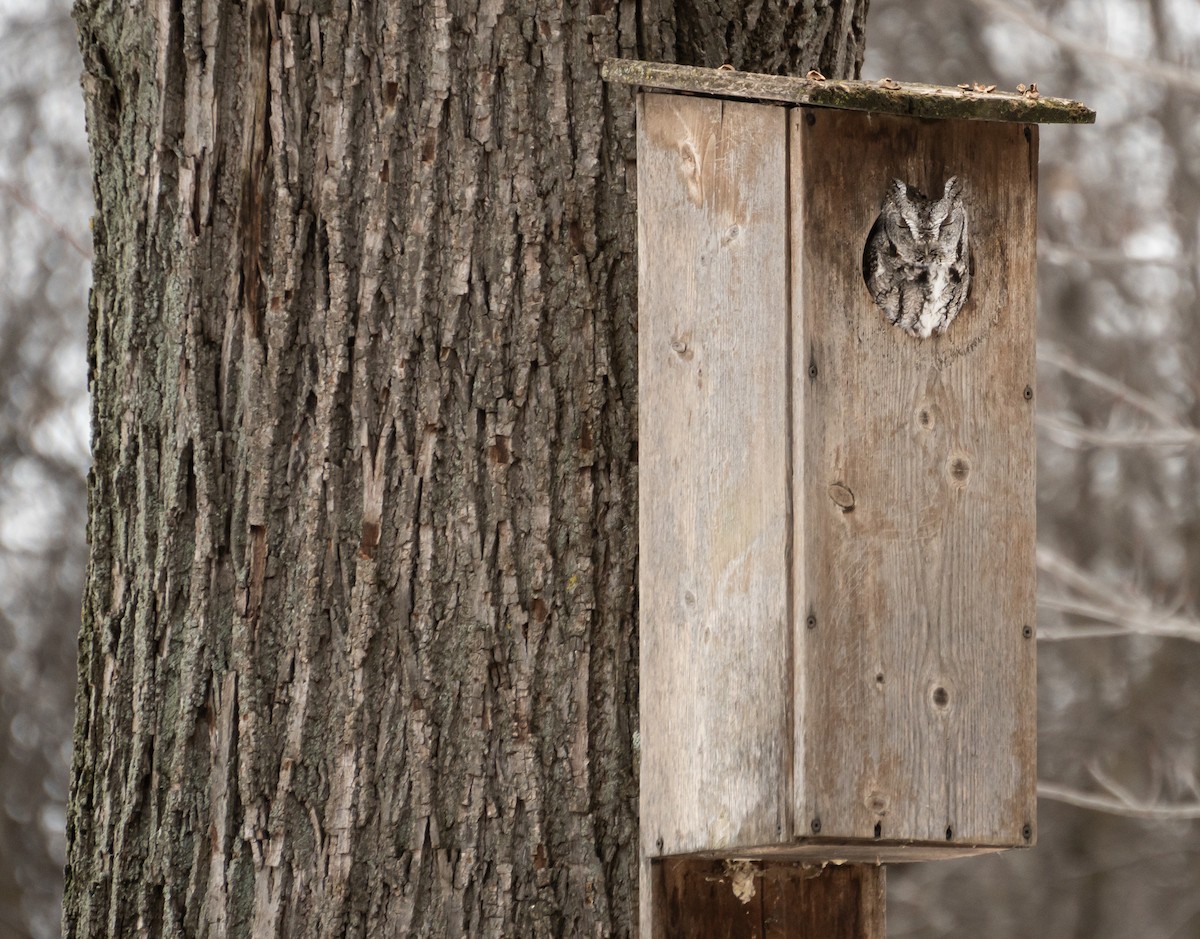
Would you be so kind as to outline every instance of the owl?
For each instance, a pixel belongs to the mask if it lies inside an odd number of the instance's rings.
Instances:
[[[935,332],[943,334],[960,311],[969,293],[971,266],[968,242],[968,219],[961,181],[955,176],[946,180],[941,198],[932,199],[898,179],[893,180],[886,193],[880,213],[869,234],[863,254],[863,275],[869,292],[890,323],[918,338],[928,338]]]

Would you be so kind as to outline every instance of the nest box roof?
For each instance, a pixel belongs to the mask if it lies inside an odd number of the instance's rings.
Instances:
[[[994,86],[971,85],[948,87],[883,79],[879,81],[827,80],[811,72],[808,78],[791,77],[621,59],[608,59],[602,66],[602,77],[608,81],[688,94],[816,106],[929,118],[1072,124],[1095,123],[1095,112],[1077,101],[1040,95],[1035,86],[1015,92],[997,91]]]

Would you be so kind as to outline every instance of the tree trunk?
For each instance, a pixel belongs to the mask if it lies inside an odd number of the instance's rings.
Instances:
[[[614,55],[845,76],[860,66],[866,0],[800,6],[769,0],[746,22],[742,8],[593,1],[588,12],[544,0],[449,2],[83,0],[77,5],[97,205],[90,339],[94,450],[90,510],[91,557],[82,631],[64,926],[65,936],[628,936],[636,925],[636,326],[632,95],[599,82],[599,62]]]

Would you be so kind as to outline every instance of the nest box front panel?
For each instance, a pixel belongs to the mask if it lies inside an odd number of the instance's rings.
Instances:
[[[791,110],[791,240],[795,649],[796,663],[795,836],[810,843],[943,844],[949,853],[971,846],[1016,846],[1032,843],[1035,823],[1035,626],[1034,377],[1037,126],[973,121],[935,121],[813,108]]]

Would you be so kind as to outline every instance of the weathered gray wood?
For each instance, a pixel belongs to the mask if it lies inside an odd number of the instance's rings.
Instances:
[[[879,862],[968,855],[1033,843],[1035,831],[1035,702],[1034,611],[1033,381],[1037,128],[1032,125],[918,119],[646,93],[639,120],[642,841],[644,854]],[[966,184],[975,270],[970,300],[945,336],[919,341],[888,324],[863,285],[862,248],[893,176],[936,194],[952,173]],[[786,152],[778,129],[787,114],[791,140]]]
[[[648,88],[723,97],[932,118],[1049,123],[1095,123],[1095,111],[1074,100],[998,90],[980,91],[910,82],[841,80],[816,81],[803,78],[610,58],[601,69],[605,80]]]
[[[813,109],[793,109],[791,118],[795,456],[797,734],[795,798],[797,834],[831,842],[878,837],[943,843],[953,853],[964,847],[1031,843],[1035,818],[1035,644],[1024,630],[1034,624],[1034,438],[1033,425],[1037,126],[937,121]],[[864,288],[861,250],[893,176],[937,194],[949,174],[966,182],[974,261],[970,299],[945,336],[918,340],[889,325]]]
[[[790,829],[791,677],[787,572],[789,479],[787,375],[787,283],[786,112],[780,108],[650,93],[640,97],[638,181],[639,201],[639,320],[641,796],[642,851],[651,856],[776,842]]]
[[[690,852],[687,856],[699,859],[719,860],[732,857],[755,860],[779,860],[811,864],[827,863],[876,865],[897,862],[909,862],[953,859],[1002,852],[1009,846],[983,846],[970,844],[869,838],[856,840],[837,837],[825,838],[808,838],[797,840],[784,840],[777,844],[758,845],[733,852],[724,850]]]

